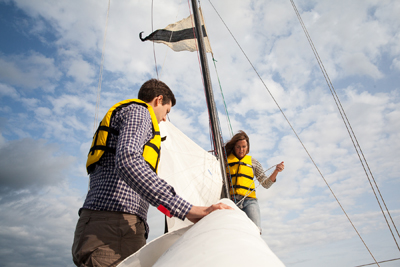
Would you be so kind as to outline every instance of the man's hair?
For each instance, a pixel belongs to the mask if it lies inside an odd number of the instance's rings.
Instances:
[[[176,100],[173,93],[169,87],[163,82],[159,80],[155,79],[151,79],[147,81],[141,86],[141,87],[138,93],[138,98],[143,101],[147,103],[151,102],[154,98],[159,96],[162,95],[163,97],[162,105],[168,104],[170,101],[172,106],[176,105]]]
[[[250,145],[249,138],[245,132],[240,130],[238,133],[233,136],[231,140],[226,143],[225,148],[228,157],[231,153],[234,153],[234,147],[238,141],[245,140],[247,141],[248,148],[247,149],[247,153],[249,153],[250,147]]]

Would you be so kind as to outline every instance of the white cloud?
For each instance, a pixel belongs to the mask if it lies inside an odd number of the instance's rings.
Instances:
[[[56,98],[52,97],[48,98],[53,107],[53,112],[57,115],[63,116],[68,113],[72,111],[72,112],[76,112],[82,110],[83,110],[85,114],[92,114],[95,110],[93,95],[71,95],[65,94]]]
[[[42,193],[35,195],[25,194],[21,194],[12,199],[5,201],[4,197],[0,203],[0,211],[2,214],[2,227],[0,231],[0,256],[2,259],[2,266],[73,266],[71,252],[74,230],[78,217],[78,210],[82,203],[82,195],[76,191],[60,183],[57,187],[52,187],[42,186]]]
[[[359,53],[353,53],[350,55],[343,55],[342,59],[339,58],[339,61],[344,62],[345,66],[344,71],[347,75],[364,75],[369,76],[375,79],[378,79],[383,77],[383,75],[378,69],[370,60],[365,54]]]
[[[17,91],[12,87],[6,84],[0,83],[0,96],[5,97],[11,97],[13,99],[18,99],[19,95]]]
[[[29,109],[33,109],[37,107],[38,106],[40,102],[39,99],[31,98],[22,98],[18,100],[21,102],[29,111]]]
[[[0,173],[1,193],[4,194],[10,192],[28,189],[40,190],[43,187],[50,185],[56,185],[61,183],[65,180],[67,176],[61,172],[69,168],[74,161],[74,157],[67,155],[57,155],[59,152],[56,144],[48,144],[43,140],[35,140],[27,138],[6,142],[0,149]]]
[[[398,58],[394,58],[392,62],[391,69],[395,69],[399,71],[400,71],[400,60]]]
[[[58,54],[61,58],[63,67],[65,71],[66,76],[73,78],[74,83],[73,86],[76,87],[82,87],[82,86],[87,87],[91,84],[97,82],[97,78],[94,76],[98,74],[95,70],[93,65],[88,61],[83,59],[80,51],[75,48],[68,49],[62,48],[58,48]],[[77,88],[71,91],[78,92]]]
[[[68,65],[69,65],[68,72],[67,70],[67,75],[72,77],[78,82],[85,84],[89,84],[93,82],[94,74],[95,74],[93,68],[88,62],[81,59],[74,59],[76,60],[71,60]]]
[[[55,87],[55,82],[57,82],[61,76],[61,73],[55,65],[54,60],[36,52],[32,52],[27,56],[21,55],[7,56],[3,56],[0,59],[0,80],[8,83],[14,86],[18,86],[29,89],[33,89],[40,88],[47,92],[53,91]]]

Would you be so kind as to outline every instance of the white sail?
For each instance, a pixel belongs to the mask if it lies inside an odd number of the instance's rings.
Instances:
[[[208,215],[192,226],[189,226],[167,234],[159,238],[154,240],[137,252],[126,259],[117,266],[122,267],[178,267],[223,266],[240,267],[244,266],[263,267],[267,266],[276,267],[283,267],[284,265],[268,246],[260,236],[258,227],[249,219],[245,213],[238,209],[232,200],[224,199],[220,201],[234,208],[234,210],[217,210]]]
[[[222,177],[219,164],[216,158],[196,144],[169,122],[160,123],[161,137],[167,136],[166,140],[162,142],[161,159],[159,169],[159,175],[174,187],[177,193],[185,199],[195,205],[208,206],[220,202],[230,205],[235,210],[217,210],[202,219],[194,225],[187,220],[183,221],[175,218],[168,219],[168,233],[152,241],[118,265],[120,267],[181,266],[265,266],[280,267],[284,265],[272,251],[260,236],[259,229],[232,201],[227,199],[219,200],[222,187]]]
[[[161,154],[160,165],[158,171],[159,176],[173,186],[177,194],[194,205],[203,206],[209,206],[215,203],[220,199],[222,187],[222,176],[219,162],[214,156],[206,151],[190,139],[178,129],[171,122],[162,122],[160,125],[161,137],[166,136],[166,140],[162,142],[161,149]],[[189,220],[182,221],[176,218],[167,218],[167,222],[169,231],[173,231],[191,224]]]

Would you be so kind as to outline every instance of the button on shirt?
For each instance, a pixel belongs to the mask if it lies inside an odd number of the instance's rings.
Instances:
[[[147,239],[149,228],[147,221],[147,215],[149,203],[157,208],[160,204],[168,209],[171,215],[179,218],[183,220],[191,208],[192,205],[177,195],[173,187],[157,176],[155,172],[151,170],[149,166],[145,161],[142,155],[144,145],[153,138],[152,123],[150,114],[146,107],[136,104],[132,104],[122,108],[114,114],[111,123],[111,127],[119,131],[119,136],[112,135],[107,145],[112,148],[116,148],[116,154],[109,153],[105,153],[90,176],[90,189],[82,208],[93,210],[123,212],[137,215],[145,222]]]

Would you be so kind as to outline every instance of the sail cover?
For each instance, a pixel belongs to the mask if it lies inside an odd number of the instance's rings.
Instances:
[[[171,122],[163,122],[159,124],[162,137],[166,136],[166,140],[161,143],[161,157],[158,172],[159,176],[173,186],[177,194],[194,205],[203,206],[209,206],[215,203],[220,199],[222,187],[222,176],[219,162],[216,157],[206,151],[190,139],[178,129]],[[182,221],[176,218],[167,218],[168,231],[172,231],[192,224],[189,220]]]

